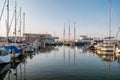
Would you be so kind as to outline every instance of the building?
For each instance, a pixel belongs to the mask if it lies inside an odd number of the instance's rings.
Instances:
[[[54,37],[50,34],[35,34],[29,33],[25,33],[24,35],[25,41],[34,41],[38,39],[42,42],[45,41],[52,42],[55,40],[53,39],[58,39],[58,37]],[[50,41],[48,41],[48,40],[49,40]]]
[[[25,33],[24,36],[24,40],[27,41],[34,41],[38,39],[39,39],[39,34],[37,34]]]

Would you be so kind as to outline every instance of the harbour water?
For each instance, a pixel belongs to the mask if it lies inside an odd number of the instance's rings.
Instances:
[[[120,80],[120,75],[119,77],[120,71],[120,59],[115,58],[114,56],[110,57],[110,58],[105,56],[101,56],[95,53],[90,51],[84,47],[83,46],[79,47],[70,47],[62,46],[58,47],[48,47],[44,49],[41,49],[41,50],[34,53],[26,53],[24,57],[19,58],[21,59],[14,60],[16,61],[10,64],[3,65],[0,70],[0,80]]]

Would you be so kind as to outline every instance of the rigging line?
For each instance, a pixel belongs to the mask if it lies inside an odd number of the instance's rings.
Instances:
[[[6,2],[6,0],[4,2],[4,3],[1,14],[0,18],[0,22],[1,21],[4,10]]]
[[[118,35],[120,31],[120,27],[119,27],[115,38],[117,39]]]
[[[20,32],[20,36],[21,34],[21,8],[20,6],[19,17],[19,24],[20,24],[18,32]]]
[[[13,16],[9,27],[8,32],[9,34],[11,27],[15,14],[15,10],[13,13]]]
[[[16,27],[20,16],[20,12],[19,11],[18,17],[16,23]]]

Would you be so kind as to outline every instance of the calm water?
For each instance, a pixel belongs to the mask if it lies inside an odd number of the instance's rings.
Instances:
[[[0,70],[0,80],[39,80],[120,80],[120,60],[119,60],[112,56],[113,57],[98,56],[97,54],[87,50],[86,48],[82,47],[66,47],[62,46],[64,47],[49,47],[38,52],[30,54],[31,53],[26,53],[26,57],[20,60],[19,59],[14,63],[1,66]]]

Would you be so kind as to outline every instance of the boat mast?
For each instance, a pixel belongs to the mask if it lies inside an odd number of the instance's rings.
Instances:
[[[64,23],[64,29],[63,38],[64,43],[65,41],[65,21]]]
[[[7,22],[6,31],[7,37],[6,35],[7,41],[8,44],[8,34],[9,22],[9,0],[7,0]]]
[[[25,39],[25,11],[23,14],[23,39]]]
[[[75,25],[76,27],[76,22],[74,20],[74,43],[76,39],[76,28]]]
[[[70,41],[70,20],[69,23],[69,29],[68,38]]]
[[[20,28],[19,33],[20,31],[20,38],[21,36],[21,6],[20,9]]]
[[[16,20],[16,14],[17,14],[16,10],[17,2],[15,0],[15,27],[14,31],[15,37],[15,43],[16,41],[16,23],[17,25]]]
[[[109,0],[109,36],[111,39],[111,22],[112,14],[111,7],[112,3],[111,5],[111,0]]]

